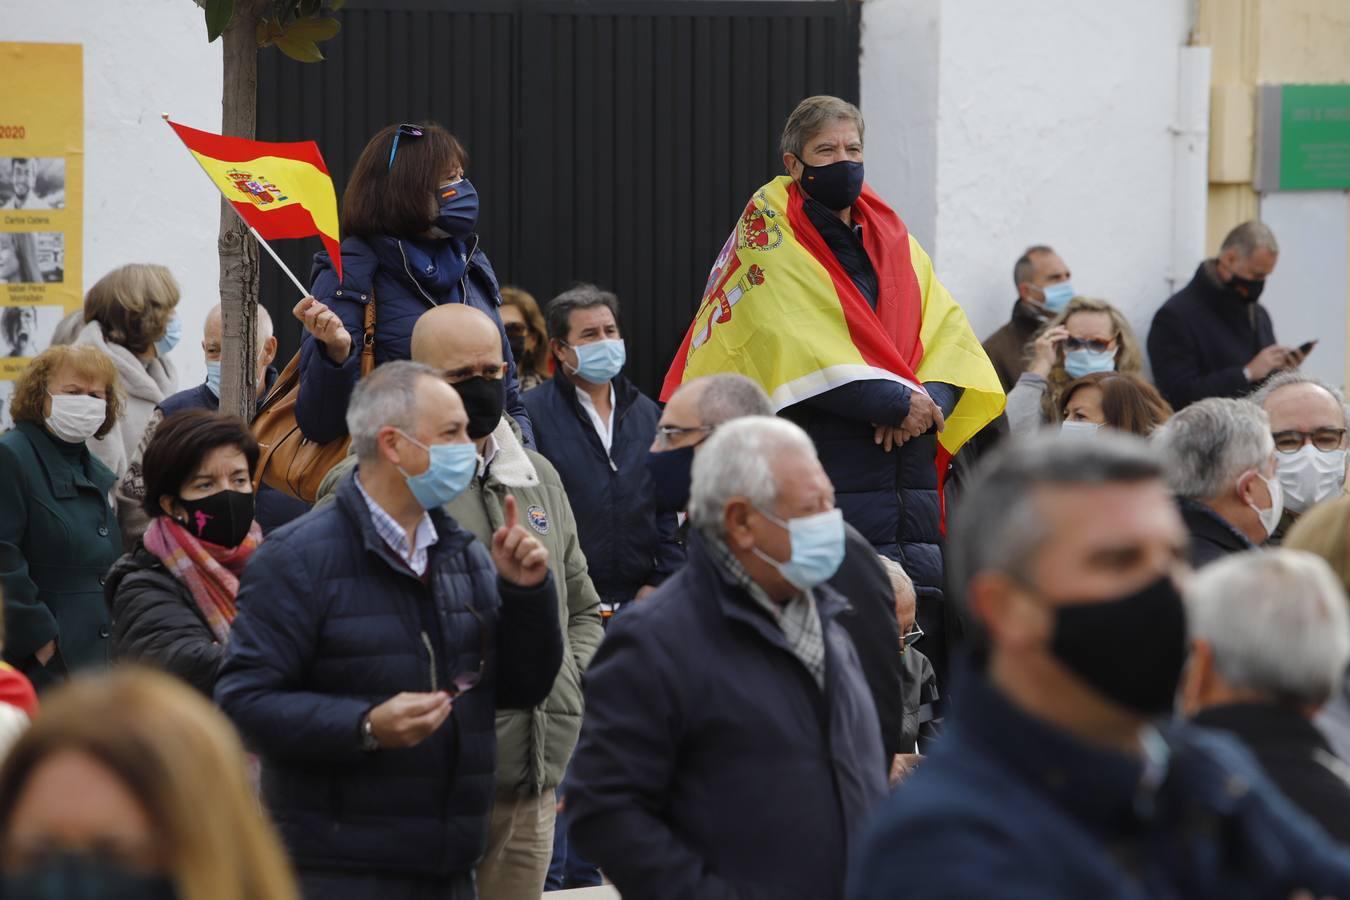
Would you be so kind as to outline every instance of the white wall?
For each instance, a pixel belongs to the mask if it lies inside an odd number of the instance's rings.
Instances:
[[[219,195],[159,115],[169,111],[180,122],[211,131],[220,131],[221,45],[207,45],[202,11],[190,0],[125,0],[113,4],[80,0],[0,0],[3,41],[83,44],[85,132],[84,215],[84,290],[109,270],[127,262],[154,262],[168,266],[181,283],[184,339],[171,356],[178,367],[182,388],[200,382],[205,374],[199,338],[207,310],[218,301],[218,259],[215,246],[219,219]]]
[[[1015,294],[1011,274],[1014,261],[1029,244],[1053,245],[1071,267],[1079,293],[1106,298],[1126,311],[1144,339],[1152,312],[1166,299],[1172,222],[1172,134],[1177,104],[1178,48],[1185,43],[1190,24],[1188,0],[1134,0],[1128,3],[1068,3],[1063,0],[871,0],[863,4],[862,106],[868,121],[868,178],[892,198],[903,218],[917,212],[916,234],[922,240],[931,208],[917,179],[926,177],[924,158],[935,160],[935,228],[930,240],[940,276],[964,307],[982,339],[1007,319]],[[915,49],[936,34],[937,51]],[[901,134],[917,134],[920,147],[908,146]]]

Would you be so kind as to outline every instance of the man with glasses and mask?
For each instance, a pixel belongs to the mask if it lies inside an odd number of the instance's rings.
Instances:
[[[1268,278],[1275,268],[1280,249],[1270,228],[1258,221],[1248,221],[1234,228],[1223,240],[1218,256],[1202,262],[1191,282],[1171,297],[1155,314],[1146,344],[1158,390],[1175,410],[1206,397],[1240,397],[1249,393],[1274,372],[1299,367],[1306,353],[1277,343],[1269,314],[1259,301]]]
[[[499,708],[532,709],[550,694],[563,659],[558,600],[546,548],[520,519],[524,513],[509,494],[488,550],[441,509],[467,489],[480,467],[466,407],[438,370],[408,360],[383,364],[356,385],[345,420],[359,467],[338,485],[336,501],[278,530],[261,545],[241,579],[229,649],[215,698],[263,759],[262,793],[297,866],[305,896],[385,900],[476,897],[473,871],[485,848],[494,794],[495,722]]]
[[[1347,412],[1340,391],[1298,371],[1275,374],[1251,399],[1267,412],[1276,450],[1277,470],[1284,498],[1284,515],[1270,541],[1277,544],[1302,514],[1314,506],[1341,495],[1345,485],[1347,456],[1346,446]]]
[[[1183,519],[1191,535],[1190,560],[1196,569],[1229,554],[1243,552],[1266,543],[1279,525],[1283,511],[1283,492],[1276,465],[1276,455],[1267,415],[1249,400],[1211,398],[1197,402],[1174,416],[1152,436],[1166,464],[1166,480],[1176,495]]]
[[[648,598],[614,620],[587,674],[585,723],[569,777],[568,809],[574,841],[626,897],[662,900],[746,897],[780,900],[833,900],[842,896],[847,854],[869,812],[885,793],[885,769],[875,711],[851,641],[836,619],[848,602],[825,584],[844,558],[844,530],[833,489],[805,432],[781,419],[753,416],[724,423],[713,432],[694,461],[689,508],[689,563]]]
[[[1228,736],[1176,722],[1170,717],[1189,646],[1181,585],[1187,579],[1187,534],[1163,478],[1163,465],[1149,445],[1130,435],[1104,433],[1090,442],[1064,441],[1053,435],[1033,436],[986,460],[952,517],[949,567],[971,626],[972,646],[957,705],[938,748],[885,806],[865,837],[850,874],[849,900],[967,897],[1126,900],[1144,897],[1280,898],[1350,896],[1350,857],[1272,786],[1250,755]]]
[[[850,601],[850,607],[837,619],[853,640],[877,712],[887,761],[913,748],[914,734],[905,737],[904,700],[911,685],[906,682],[906,660],[898,659],[894,649],[900,637],[895,619],[893,589],[869,541],[846,522],[845,556],[838,570],[827,583]],[[697,378],[680,386],[671,396],[663,411],[647,462],[657,489],[658,509],[684,513],[688,505],[693,459],[715,430],[728,421],[749,416],[773,416],[773,406],[759,384],[741,374],[725,373]],[[911,581],[910,611],[912,620],[915,606]]]
[[[553,581],[559,592],[559,617],[564,647],[563,662],[548,698],[534,708],[503,710],[497,716],[497,792],[489,825],[487,850],[477,869],[478,890],[482,900],[535,899],[542,892],[554,842],[555,795],[580,731],[582,707],[581,675],[603,636],[598,596],[591,582],[570,504],[557,471],[543,456],[523,446],[513,419],[504,413],[506,367],[496,324],[481,311],[465,305],[444,305],[425,312],[412,331],[411,358],[441,373],[462,400],[468,419],[467,432],[478,453],[477,473],[465,490],[444,506],[444,511],[481,543],[490,547],[493,533],[505,524],[505,498],[513,495],[528,531],[548,552]],[[357,460],[351,455],[325,478],[317,505],[328,503]]]

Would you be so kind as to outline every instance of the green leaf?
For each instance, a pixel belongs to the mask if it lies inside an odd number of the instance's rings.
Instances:
[[[285,30],[285,35],[299,41],[314,43],[330,39],[340,31],[341,25],[337,19],[326,17],[299,18],[288,25]]]
[[[322,61],[324,56],[315,43],[311,40],[295,39],[288,28],[287,32],[275,38],[275,45],[287,56],[300,62],[312,63]]]
[[[208,34],[208,42],[214,42],[228,26],[233,14],[234,0],[206,0],[205,9],[205,18]]]

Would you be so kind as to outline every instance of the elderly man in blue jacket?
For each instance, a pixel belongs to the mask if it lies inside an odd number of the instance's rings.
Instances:
[[[1085,443],[1045,435],[1011,447],[985,464],[953,518],[950,564],[972,623],[977,650],[960,687],[960,701],[939,746],[888,802],[863,842],[850,878],[849,900],[960,898],[1139,900],[1143,898],[1245,898],[1350,897],[1350,855],[1277,791],[1247,751],[1227,736],[1170,720],[1188,649],[1187,617],[1179,586],[1187,574],[1187,535],[1153,450],[1135,437],[1103,435]]]
[[[534,425],[537,450],[560,472],[575,513],[581,545],[606,619],[625,604],[648,594],[683,563],[684,552],[677,538],[678,524],[674,512],[657,508],[654,482],[645,463],[661,411],[622,374],[627,350],[620,331],[618,297],[593,285],[580,285],[554,298],[546,309],[547,327],[557,371],[551,380],[526,393],[523,402]]]
[[[332,900],[394,900],[431,897],[473,900],[473,867],[483,852],[494,791],[495,717],[498,707],[533,707],[548,695],[562,661],[557,601],[544,547],[517,523],[514,498],[506,499],[505,523],[492,537],[491,554],[441,510],[476,475],[478,458],[459,395],[431,368],[407,361],[383,365],[356,386],[346,418],[360,467],[338,487],[337,501],[276,531],[256,554],[242,579],[227,661],[216,689],[216,699],[263,758],[263,794],[300,873],[305,897]]]
[[[870,810],[885,792],[885,768],[876,712],[851,639],[836,620],[848,602],[825,584],[845,557],[845,525],[813,445],[801,428],[775,417],[744,417],[719,426],[694,459],[689,514],[692,525],[689,563],[646,600],[615,619],[585,677],[586,705],[582,733],[569,776],[568,806],[572,839],[626,897],[660,900],[832,900],[843,894],[846,855]]]

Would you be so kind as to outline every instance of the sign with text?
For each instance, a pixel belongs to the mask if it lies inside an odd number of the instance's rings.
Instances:
[[[1261,87],[1256,188],[1260,191],[1335,190],[1350,189],[1350,85],[1266,85]]]
[[[60,319],[82,305],[82,273],[83,99],[82,48],[79,44],[0,43],[0,72],[4,72],[4,89],[0,91],[0,432],[8,428],[8,400],[14,382],[30,360],[48,346]]]

